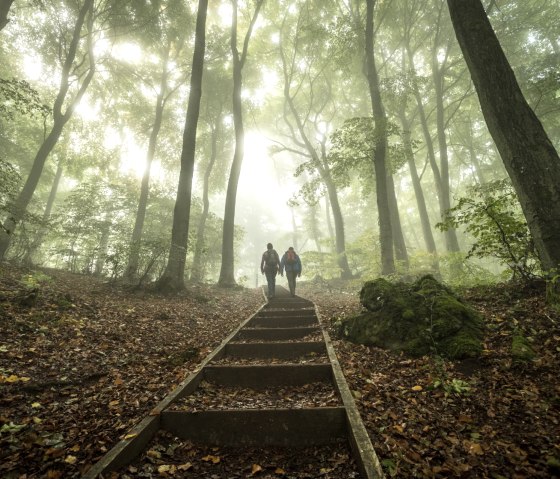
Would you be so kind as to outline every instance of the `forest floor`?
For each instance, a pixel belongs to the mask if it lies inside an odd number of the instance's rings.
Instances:
[[[264,302],[261,289],[220,289],[211,285],[191,287],[181,295],[165,296],[125,290],[90,277],[49,270],[30,271],[5,264],[0,271],[0,478],[14,479],[79,477],[202,361],[207,354]],[[332,325],[337,319],[360,310],[355,283],[325,282],[300,284],[297,294],[315,302],[333,341],[342,366],[376,450],[389,477],[452,477],[509,478],[558,477],[560,464],[560,315],[545,305],[542,284],[524,287],[505,285],[467,290],[464,297],[486,318],[487,330],[484,355],[477,361],[447,362],[427,357],[414,359],[336,339]],[[238,451],[239,474],[231,477],[346,477],[311,468],[312,449],[292,460],[301,466],[302,474],[288,474],[280,466],[272,469],[259,465],[249,451]],[[189,454],[201,464],[189,471],[165,468],[151,477],[206,477],[220,479],[212,470],[219,461],[220,449],[192,449]],[[521,365],[511,360],[511,339],[514,332],[522,331],[537,352],[535,360]],[[191,475],[198,466],[204,475]]]

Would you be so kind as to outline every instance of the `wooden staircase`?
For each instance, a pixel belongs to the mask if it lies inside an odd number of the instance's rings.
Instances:
[[[186,379],[94,466],[83,477],[87,479],[106,477],[109,471],[116,471],[128,465],[144,450],[159,431],[167,431],[179,438],[197,443],[229,447],[304,447],[346,443],[350,446],[361,478],[383,478],[382,469],[357,410],[326,331],[321,329],[317,312],[312,302],[298,297],[291,297],[288,291],[278,286],[276,296],[249,318],[203,361],[201,367]],[[320,406],[318,398],[309,397],[311,406],[291,406],[281,401],[273,407],[256,408],[254,400],[233,408],[227,407],[227,395],[220,400],[219,392],[236,388],[247,388],[250,396],[256,396],[262,389],[308,387],[313,396],[313,385],[320,385],[320,391],[333,391],[327,395],[328,406]],[[217,407],[206,407],[204,400],[208,390],[218,395]],[[183,477],[198,477],[186,473]]]

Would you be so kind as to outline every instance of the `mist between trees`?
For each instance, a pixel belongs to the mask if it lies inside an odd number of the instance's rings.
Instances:
[[[557,1],[491,2],[448,0],[286,1],[256,0],[247,2],[74,0],[59,2],[0,2],[0,255],[6,260],[103,276],[136,285],[154,283],[162,290],[182,289],[187,281],[252,286],[262,283],[259,258],[270,241],[280,253],[292,245],[301,256],[306,278],[369,278],[381,275],[432,273],[448,282],[466,284],[545,276],[554,284],[560,260],[560,40]]]

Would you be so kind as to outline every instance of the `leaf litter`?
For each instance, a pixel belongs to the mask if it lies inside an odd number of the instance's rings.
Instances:
[[[261,291],[223,290],[207,286],[194,288],[181,296],[163,297],[141,292],[135,293],[104,285],[94,278],[46,270],[52,281],[40,286],[39,295],[31,296],[19,279],[29,272],[3,264],[0,285],[0,477],[9,479],[24,477],[79,477],[120,439],[201,362],[204,357],[263,303]],[[544,304],[544,285],[522,287],[505,285],[468,290],[465,297],[486,317],[487,331],[484,355],[477,360],[446,362],[427,357],[413,359],[336,339],[333,323],[340,317],[360,311],[356,284],[352,290],[343,285],[299,283],[298,293],[318,304],[322,322],[332,334],[334,346],[373,443],[388,477],[456,477],[507,478],[560,477],[560,387],[557,380],[560,367],[560,315]],[[169,448],[179,443],[186,455],[167,461],[153,458],[141,467],[154,466],[151,472],[125,472],[134,477],[192,477],[193,467],[224,467],[227,458],[238,458],[231,462],[231,474],[202,469],[199,477],[354,477],[349,451],[329,455],[324,448],[277,453],[288,462],[274,461],[272,450],[218,449],[187,445],[171,437],[166,439]],[[512,336],[520,331],[529,339],[538,356],[527,364],[516,364],[511,355]],[[233,360],[238,364],[284,364],[298,360]],[[326,355],[299,358],[305,363],[328,362]],[[339,458],[344,469],[329,469],[334,456]],[[319,455],[325,458],[309,469],[309,459]],[[221,459],[215,464],[210,456]]]
[[[545,287],[541,282],[523,286],[505,284],[462,291],[464,296],[486,319],[485,351],[478,360],[444,361],[435,357],[411,358],[377,348],[354,344],[336,338],[335,322],[339,319],[360,312],[358,286],[351,290],[344,284],[333,281],[326,284],[301,283],[298,287],[301,295],[315,302],[320,313],[320,319],[331,335],[336,352],[373,444],[388,477],[414,477],[423,478],[468,477],[500,479],[560,478],[560,385],[557,380],[560,369],[560,313],[545,304]],[[511,349],[513,335],[520,333],[529,340],[537,355],[535,360],[520,364],[513,359]]]

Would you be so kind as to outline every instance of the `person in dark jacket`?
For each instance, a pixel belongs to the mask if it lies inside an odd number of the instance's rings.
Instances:
[[[302,272],[302,266],[300,258],[296,253],[293,247],[289,247],[287,251],[284,254],[280,263],[280,273],[282,277],[285,270],[287,278],[291,296],[295,296],[296,282],[296,277],[300,277]]]
[[[263,253],[261,261],[261,273],[266,275],[268,286],[268,299],[273,298],[275,294],[275,288],[276,276],[278,272],[280,264],[279,257],[278,253],[273,249],[272,243],[267,243],[267,250]]]

